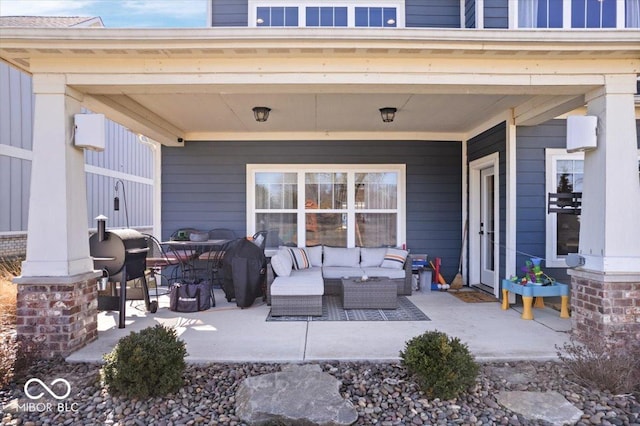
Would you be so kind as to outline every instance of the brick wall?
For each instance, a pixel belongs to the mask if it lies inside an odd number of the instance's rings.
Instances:
[[[96,278],[92,274],[88,274],[89,278],[69,283],[54,283],[50,277],[44,282],[20,282],[18,286],[17,303],[17,335],[32,338],[44,343],[44,356],[49,358],[58,355],[66,356],[97,338],[97,291]]]
[[[611,342],[623,342],[630,339],[640,340],[640,277],[615,281],[615,277],[604,280],[605,275],[576,273],[572,271],[571,302],[574,333],[585,336],[599,336]]]
[[[22,235],[0,236],[0,257],[16,257],[14,256],[24,257],[26,253],[26,234],[20,234]]]

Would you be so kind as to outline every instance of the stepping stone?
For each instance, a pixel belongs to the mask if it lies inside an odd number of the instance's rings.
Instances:
[[[557,425],[574,424],[581,419],[583,412],[577,408],[568,401],[559,393],[555,391],[543,392],[513,391],[503,391],[498,393],[497,398],[498,403],[510,410],[520,414],[529,419],[542,420]]]
[[[339,393],[340,381],[329,374],[322,372],[319,365],[291,365],[283,367],[283,371],[247,378],[240,385],[236,395],[236,415],[243,421],[251,425],[279,424],[284,425],[311,425],[334,426],[351,425],[357,420],[358,416],[357,412],[350,401],[344,399]]]

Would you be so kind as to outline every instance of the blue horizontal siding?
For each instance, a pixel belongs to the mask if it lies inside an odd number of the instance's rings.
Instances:
[[[227,27],[231,26],[240,27],[248,27],[248,0],[210,0],[212,3],[212,27]]]
[[[238,235],[246,235],[246,164],[406,164],[407,246],[415,253],[426,253],[443,258],[443,275],[450,281],[457,271],[460,247],[461,219],[461,177],[461,142],[420,141],[256,141],[242,142],[188,142],[181,148],[162,147],[163,174],[162,181],[162,234],[165,239],[180,227],[193,227],[205,230],[220,227],[232,228]]]
[[[566,145],[566,120],[552,120],[537,126],[517,128],[517,145],[516,152],[517,160],[516,183],[516,212],[517,216],[516,231],[516,258],[517,272],[522,273],[519,269],[532,256],[539,257],[544,259],[546,254],[546,182],[545,148],[559,148],[564,149]],[[568,282],[565,268],[545,268],[548,273],[563,282]]]
[[[484,28],[491,29],[508,28],[508,0],[485,0],[484,5]]]
[[[405,0],[406,27],[423,27],[446,28],[460,28],[460,19],[461,13],[459,0],[431,0],[427,2],[423,0]]]
[[[516,265],[521,266],[532,255],[544,258],[546,251],[546,211],[547,207],[545,149],[549,148],[566,149],[566,120],[551,120],[537,126],[517,128],[517,146],[516,150],[517,160],[516,183],[517,222],[516,227]],[[566,268],[547,268],[550,275],[562,282],[569,282],[570,278],[566,273]],[[640,150],[640,120],[636,120],[636,132],[638,139],[638,147]]]

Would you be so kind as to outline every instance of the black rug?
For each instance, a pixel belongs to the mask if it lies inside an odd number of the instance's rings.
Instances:
[[[325,295],[323,298],[323,309],[322,316],[272,316],[270,311],[265,321],[430,321],[430,319],[405,296],[398,296],[398,309],[343,309],[340,296],[336,295]]]

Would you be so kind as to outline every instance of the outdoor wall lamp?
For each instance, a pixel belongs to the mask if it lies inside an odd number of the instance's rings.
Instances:
[[[395,117],[395,113],[397,112],[397,109],[392,107],[384,107],[379,109],[380,113],[381,113],[382,121],[386,123],[393,122]]]
[[[269,116],[269,111],[270,113],[271,109],[267,107],[254,107],[253,109],[255,120],[258,122],[266,122]]]

